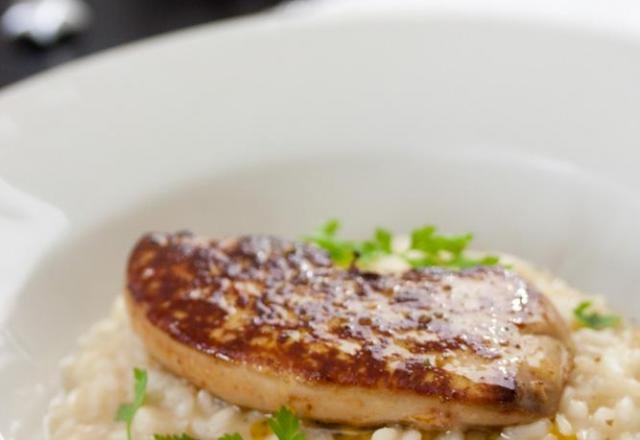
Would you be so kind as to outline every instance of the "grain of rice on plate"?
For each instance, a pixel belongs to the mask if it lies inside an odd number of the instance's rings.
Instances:
[[[97,439],[126,440],[126,432],[122,423],[113,419],[120,404],[131,400],[133,391],[131,372],[134,366],[148,370],[149,379],[145,403],[136,415],[132,426],[135,439],[151,439],[154,433],[188,433],[202,440],[213,440],[228,432],[239,432],[245,439],[262,440],[276,440],[265,424],[267,415],[255,411],[245,410],[218,400],[206,391],[198,389],[164,369],[147,354],[141,342],[131,330],[122,299],[118,298],[109,317],[94,325],[80,341],[80,351],[63,362],[63,392],[51,403],[47,423],[51,440],[68,440]],[[546,419],[524,426],[506,428],[499,432],[466,432],[423,433],[413,429],[398,427],[384,427],[371,432],[373,440],[393,440],[519,439],[640,440],[640,330],[626,323],[617,327],[598,330],[572,327],[572,338],[575,345],[575,365],[563,394],[559,411],[553,419]],[[586,298],[584,294],[566,285],[563,281],[541,272],[521,260],[505,256],[501,260],[511,264],[514,270],[529,280],[549,297],[569,324],[573,322],[573,309]],[[309,440],[329,440],[337,435],[318,428],[306,427]],[[381,269],[402,269],[393,260],[381,261]],[[350,435],[341,434],[340,438],[363,438],[363,434],[355,432]],[[591,298],[600,309],[606,306],[601,298]]]

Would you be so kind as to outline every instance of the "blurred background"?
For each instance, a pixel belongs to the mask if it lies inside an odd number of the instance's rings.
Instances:
[[[231,18],[264,11],[284,1],[281,0],[0,0],[1,27],[0,42],[0,87],[4,86],[49,68],[91,53],[147,37],[194,25]]]

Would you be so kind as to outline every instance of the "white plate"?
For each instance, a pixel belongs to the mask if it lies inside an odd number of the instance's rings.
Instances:
[[[547,25],[545,21],[468,16],[432,11],[344,17],[326,14],[316,19],[254,18],[216,27],[206,27],[114,51],[66,67],[5,91],[0,98],[0,175],[19,190],[35,196],[10,205],[12,230],[12,249],[0,249],[3,255],[20,254],[27,269],[38,252],[21,253],[22,245],[48,253],[38,264],[21,274],[15,265],[1,274],[19,294],[0,331],[0,432],[4,438],[40,438],[45,403],[54,390],[59,357],[72,350],[77,336],[102,315],[122,287],[125,258],[132,243],[142,231],[187,228],[214,235],[242,232],[270,232],[297,237],[331,215],[345,219],[348,234],[363,234],[379,223],[401,231],[423,223],[435,223],[452,232],[475,231],[478,246],[513,252],[545,266],[580,287],[605,294],[627,314],[640,317],[640,235],[638,231],[640,175],[637,171],[640,139],[640,49],[633,33],[616,36],[582,26]],[[33,224],[42,235],[24,233]]]

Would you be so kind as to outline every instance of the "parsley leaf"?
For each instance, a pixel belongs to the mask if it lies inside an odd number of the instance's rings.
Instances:
[[[225,434],[217,439],[220,440],[243,440],[243,437],[238,433],[227,433],[229,434]]]
[[[620,317],[616,315],[606,315],[595,312],[589,312],[588,310],[592,305],[592,301],[582,301],[574,310],[574,316],[577,322],[582,326],[598,330],[610,327],[616,327],[620,322]]]
[[[132,440],[131,430],[133,419],[137,411],[144,403],[148,378],[146,370],[134,368],[133,374],[134,376],[134,399],[131,403],[120,405],[116,414],[116,420],[126,422],[127,436],[128,440]]]
[[[337,233],[341,227],[340,223],[336,218],[328,221],[318,229],[314,235],[305,238],[305,241],[310,242],[327,251],[330,257],[338,266],[347,267],[353,262],[356,256],[355,248],[353,243],[339,239]]]
[[[441,251],[447,251],[454,255],[460,255],[473,238],[472,234],[468,234],[457,236],[450,236],[438,235],[435,226],[429,225],[413,230],[411,234],[411,249],[423,251],[428,254],[434,254]]]
[[[306,440],[306,436],[300,429],[300,422],[290,410],[283,405],[268,421],[270,427],[274,434],[277,436],[278,440]]]
[[[411,231],[411,236],[410,251],[418,251],[420,255],[419,257],[408,258],[409,263],[414,267],[426,267],[431,266],[448,267],[456,269],[461,269],[478,266],[489,266],[499,264],[499,258],[495,256],[486,256],[478,259],[474,259],[464,255],[464,251],[473,239],[473,235],[469,233],[461,235],[439,235],[435,226],[429,225]]]
[[[390,253],[392,252],[392,241],[393,237],[391,232],[385,229],[381,228],[376,228],[374,236],[374,242],[381,252]]]
[[[354,243],[353,246],[357,260],[362,263],[368,263],[383,255],[390,255],[392,252],[392,244],[393,236],[388,230],[380,228],[376,228],[373,239],[364,241],[360,243]]]
[[[182,434],[178,435],[174,434],[172,435],[168,435],[154,434],[154,440],[198,440],[194,438],[185,433]]]
[[[337,235],[341,225],[338,220],[332,219],[319,228],[313,236],[307,237],[306,241],[326,250],[331,258],[337,266],[347,267],[354,263],[366,267],[370,266],[375,260],[386,255],[396,255],[402,258],[410,265],[415,268],[429,267],[433,266],[460,269],[478,266],[490,266],[499,264],[499,257],[490,255],[479,258],[472,258],[465,254],[465,250],[473,239],[473,234],[453,235],[439,235],[435,226],[429,225],[412,230],[409,250],[397,253],[393,249],[393,235],[388,229],[376,228],[372,239],[359,242],[340,239]]]

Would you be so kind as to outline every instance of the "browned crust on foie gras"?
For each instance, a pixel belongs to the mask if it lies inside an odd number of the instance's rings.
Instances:
[[[515,274],[498,268],[478,268],[465,271],[423,270],[396,275],[379,275],[334,267],[324,252],[306,245],[270,237],[248,236],[213,242],[184,233],[145,235],[131,254],[128,270],[127,304],[133,326],[152,355],[168,369],[229,402],[270,412],[285,404],[302,417],[361,426],[403,423],[426,429],[496,426],[525,423],[554,414],[571,364],[568,346],[568,331],[548,300]]]

